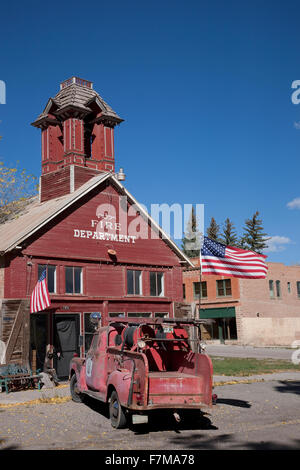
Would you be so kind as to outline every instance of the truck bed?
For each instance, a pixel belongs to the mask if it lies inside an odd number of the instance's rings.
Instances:
[[[200,378],[192,374],[183,373],[178,371],[158,371],[160,372],[154,371],[156,372],[149,372],[148,378],[198,378],[198,379]]]

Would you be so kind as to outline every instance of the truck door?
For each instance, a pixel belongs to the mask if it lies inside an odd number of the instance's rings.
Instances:
[[[87,354],[86,359],[86,382],[89,388],[93,390],[98,391],[104,395],[105,397],[106,391],[107,359],[106,349],[107,345],[107,333],[106,329],[94,335],[91,346]]]

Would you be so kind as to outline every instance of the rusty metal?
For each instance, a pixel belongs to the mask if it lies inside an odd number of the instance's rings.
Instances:
[[[95,334],[99,336],[98,342],[95,346],[93,341],[86,358],[73,357],[70,367],[70,376],[76,373],[78,390],[80,394],[87,394],[104,402],[108,402],[112,392],[117,392],[120,408],[125,408],[129,412],[148,412],[155,409],[166,409],[173,410],[174,418],[178,421],[181,409],[192,409],[197,410],[210,408],[213,404],[212,395],[212,362],[207,354],[192,351],[189,344],[190,339],[184,326],[195,322],[190,320],[167,320],[159,323],[149,319],[138,322],[127,321],[122,318],[118,321],[114,321],[106,327],[99,328]],[[165,338],[156,338],[157,328],[161,331],[161,325],[174,323],[173,331],[165,333]],[[143,338],[145,346],[139,351],[137,344]],[[116,338],[121,336],[122,342],[117,344]]]

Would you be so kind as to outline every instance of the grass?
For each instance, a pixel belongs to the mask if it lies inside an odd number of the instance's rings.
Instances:
[[[248,376],[252,375],[286,371],[300,371],[300,366],[294,364],[290,361],[269,359],[240,358],[217,357],[211,357],[213,364],[214,375],[235,376]]]

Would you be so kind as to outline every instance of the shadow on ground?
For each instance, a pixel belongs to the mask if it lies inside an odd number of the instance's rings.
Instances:
[[[0,439],[0,451],[9,450],[17,450],[19,447],[16,445],[7,445],[3,447],[3,446],[5,443],[6,439]]]
[[[149,413],[149,420],[147,424],[140,424],[132,425],[130,417],[128,425],[129,429],[136,434],[148,434],[152,432],[167,431],[174,431],[178,433],[182,430],[200,430],[217,429],[206,415],[197,410],[186,410],[182,413],[180,422],[177,422],[171,411],[161,410],[155,410]],[[107,405],[90,397],[86,396],[82,402],[92,410],[102,415],[104,418],[109,419],[109,411]]]
[[[109,419],[109,414],[108,405],[98,400],[92,398],[88,396],[84,396],[83,401],[84,404],[94,411],[100,414],[104,417],[108,419]]]
[[[263,441],[259,442],[244,442],[237,440],[236,436],[232,434],[225,434],[212,437],[208,437],[204,434],[194,434],[194,435],[175,437],[169,440],[177,448],[193,450],[258,450],[298,450],[300,445],[300,439],[295,440],[289,445],[282,444],[270,441],[268,442]]]
[[[218,398],[216,402],[218,404],[222,404],[239,407],[244,408],[250,408],[251,406],[251,404],[247,401],[242,400],[234,399]]]
[[[281,393],[287,393],[300,394],[300,381],[279,381],[280,385],[275,387],[274,386],[275,390]]]
[[[138,425],[132,425],[128,427],[137,435],[146,434],[164,431],[174,431],[179,435],[181,431],[192,430],[215,430],[219,429],[215,427],[208,416],[198,411],[191,410],[187,410],[182,413],[180,422],[177,422],[174,417],[172,412],[163,410],[154,410],[149,415],[149,420],[148,424]]]

